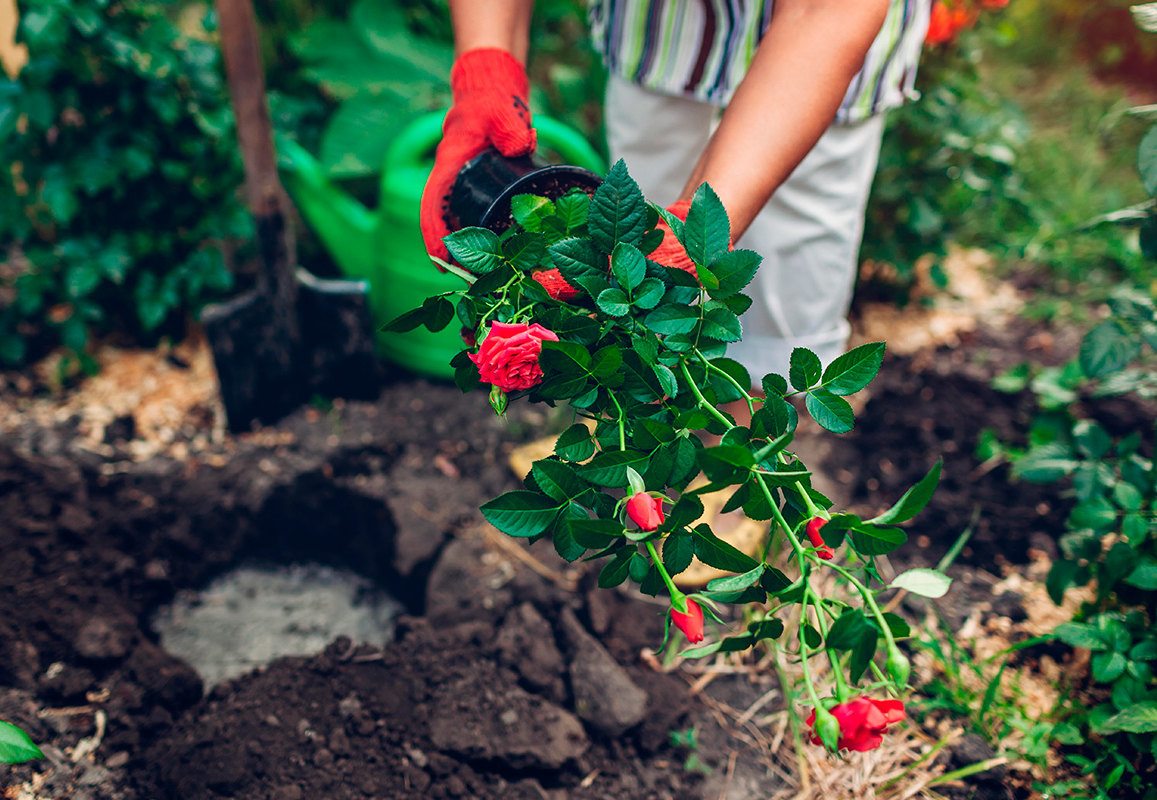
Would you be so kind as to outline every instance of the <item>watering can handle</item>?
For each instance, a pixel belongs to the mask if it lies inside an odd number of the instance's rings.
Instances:
[[[399,133],[389,147],[384,160],[383,178],[394,169],[427,165],[432,166],[432,152],[442,137],[442,123],[446,112],[440,111],[421,116]],[[569,125],[544,115],[537,115],[534,120],[540,146],[556,151],[568,164],[585,168],[602,174],[606,169],[605,161],[590,144],[583,135]]]

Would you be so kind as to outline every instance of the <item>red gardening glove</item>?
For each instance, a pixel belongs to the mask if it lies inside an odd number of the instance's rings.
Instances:
[[[655,228],[664,232],[664,239],[655,250],[647,256],[650,260],[668,267],[680,269],[696,275],[695,266],[667,223],[661,219]],[[684,222],[691,204],[691,200],[683,200],[665,209],[670,213]]]
[[[443,123],[443,138],[437,149],[434,166],[423,193],[420,216],[423,237],[428,254],[448,260],[449,254],[441,240],[449,231],[446,219],[450,190],[459,171],[467,162],[491,145],[506,157],[526,155],[535,150],[536,136],[527,102],[528,81],[524,66],[509,53],[497,48],[476,48],[461,54],[454,63],[449,77],[454,102]]]

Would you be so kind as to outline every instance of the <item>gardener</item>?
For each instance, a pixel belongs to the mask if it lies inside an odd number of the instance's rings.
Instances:
[[[785,374],[791,349],[800,345],[816,352],[826,363],[843,351],[850,329],[846,319],[855,278],[866,201],[878,159],[885,110],[898,105],[911,93],[931,0],[629,0],[590,0],[592,37],[610,72],[605,117],[612,160],[623,158],[645,195],[683,217],[694,190],[705,181],[718,193],[729,215],[736,246],[758,251],[765,260],[750,289],[755,304],[744,316],[744,339],[728,349],[756,377],[772,371]],[[445,200],[456,174],[464,163],[491,144],[508,157],[532,152],[536,140],[527,103],[526,57],[533,0],[450,1],[458,56],[450,76],[454,99],[422,203],[422,227],[428,251],[445,259]],[[667,241],[650,257],[670,265],[687,256]]]

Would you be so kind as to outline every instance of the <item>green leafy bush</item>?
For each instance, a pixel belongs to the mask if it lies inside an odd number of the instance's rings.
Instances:
[[[1122,290],[1109,303],[1114,314],[1083,337],[1078,358],[1062,366],[1032,371],[1025,366],[1003,376],[997,385],[1011,391],[1030,386],[1041,404],[1025,452],[1012,452],[1015,477],[1032,482],[1065,482],[1074,502],[1059,543],[1061,552],[1046,581],[1051,598],[1060,605],[1068,588],[1091,585],[1095,592],[1072,621],[1061,624],[1054,633],[1063,643],[1092,651],[1091,678],[1104,689],[1101,702],[1089,708],[1074,703],[1069,720],[1053,732],[1061,743],[1087,745],[1068,759],[1093,776],[1105,792],[1116,788],[1132,796],[1157,797],[1153,782],[1157,767],[1157,681],[1154,676],[1157,648],[1157,474],[1152,455],[1153,428],[1115,435],[1088,412],[1088,404],[1100,398],[1127,396],[1142,404],[1157,397],[1157,379],[1151,366],[1157,347],[1157,307],[1150,296]]]
[[[23,3],[18,38],[28,45],[30,60],[15,80],[0,79],[0,161],[7,165],[0,181],[0,363],[17,364],[61,343],[81,357],[91,334],[120,329],[145,340],[182,324],[184,313],[229,288],[232,279],[217,243],[249,233],[251,224],[237,196],[242,176],[217,49],[205,29],[182,16],[189,33],[182,33],[165,14],[177,8],[170,3],[98,0],[29,0]]]

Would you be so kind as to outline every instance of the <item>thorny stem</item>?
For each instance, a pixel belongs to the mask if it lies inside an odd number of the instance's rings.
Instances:
[[[700,359],[707,369],[713,371],[723,377],[737,389],[742,393],[751,415],[754,415],[754,399],[747,389],[746,389],[728,373],[710,362],[706,358],[697,348],[694,352]]]
[[[832,647],[825,647],[825,650],[833,669],[832,669],[836,684],[836,692],[837,700],[842,703],[847,701],[849,693],[840,664],[838,654]],[[809,584],[806,588],[805,593],[813,598],[816,611],[817,625],[826,645],[829,628],[824,617],[826,611],[821,598],[817,595]]]

